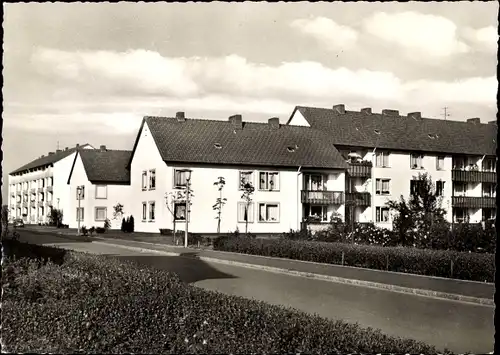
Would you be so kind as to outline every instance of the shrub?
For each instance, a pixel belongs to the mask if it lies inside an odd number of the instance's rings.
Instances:
[[[77,353],[187,353],[210,354],[251,353],[437,353],[435,348],[416,341],[392,337],[339,320],[335,321],[256,301],[204,290],[181,282],[175,275],[103,256],[70,253],[61,267],[48,262],[44,265],[26,259],[7,263],[2,309],[2,338],[8,352]]]
[[[135,229],[134,221],[134,217],[131,215],[129,219],[128,232],[133,233]]]
[[[87,236],[88,235],[88,231],[86,227],[84,226],[81,227],[81,232],[83,236]]]
[[[50,213],[49,216],[49,225],[58,227],[59,228],[62,224],[63,217],[63,213],[62,210],[54,208],[53,208]]]
[[[330,243],[307,241],[295,241],[283,239],[275,240],[269,240],[241,238],[220,238],[214,244],[214,250],[237,252],[247,254],[269,256],[331,264],[341,264],[344,254],[344,265],[357,267],[442,277],[469,280],[493,282],[495,270],[495,254],[482,254],[440,250],[431,250],[403,247],[386,247],[339,243]],[[451,262],[453,262],[453,274],[451,274]]]
[[[106,218],[105,222],[104,223],[104,229],[107,230],[111,228],[111,224],[109,219]]]
[[[126,230],[127,218],[122,218],[121,229],[122,232],[126,232]]]
[[[96,229],[96,233],[100,234],[105,233],[106,229],[102,227],[97,227]]]
[[[96,228],[94,226],[90,228],[89,231],[89,232],[91,236],[96,232]]]

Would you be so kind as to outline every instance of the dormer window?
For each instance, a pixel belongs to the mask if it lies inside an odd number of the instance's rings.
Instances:
[[[217,149],[221,149],[222,147],[223,146],[219,143],[214,143],[214,147]]]
[[[437,136],[433,134],[428,134],[428,137],[431,139],[435,139]]]
[[[377,129],[375,129],[374,132],[375,134],[380,135],[380,131]]]
[[[297,145],[293,146],[288,146],[287,149],[288,152],[295,152],[298,147]]]

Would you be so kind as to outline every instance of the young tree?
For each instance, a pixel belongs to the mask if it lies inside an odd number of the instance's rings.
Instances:
[[[248,213],[249,207],[252,202],[252,198],[251,198],[255,190],[255,189],[251,183],[246,181],[242,180],[243,193],[241,197],[244,200],[245,204],[245,213],[244,217],[245,223],[245,232],[247,235],[248,231]]]
[[[433,225],[439,223],[446,223],[445,218],[446,211],[441,207],[442,197],[437,195],[434,186],[431,176],[427,173],[419,174],[416,181],[414,191],[412,190],[407,202],[402,195],[399,201],[391,200],[386,204],[389,208],[397,213],[393,222],[393,228],[399,235],[401,244],[408,245],[411,236],[415,230],[424,233],[429,233]]]
[[[58,227],[62,224],[63,216],[63,211],[55,208],[53,208],[50,213],[49,218],[50,224],[54,226]]]
[[[213,184],[217,187],[219,192],[219,196],[216,200],[216,202],[213,206],[213,210],[217,210],[217,216],[215,217],[218,221],[217,229],[217,233],[220,234],[221,216],[222,207],[224,206],[227,201],[227,199],[226,198],[222,198],[222,191],[225,185],[225,181],[224,177],[218,177],[218,180]]]
[[[173,220],[173,231],[174,241],[177,245],[176,232],[176,226],[175,205],[175,201],[181,200],[182,198],[182,192],[180,191],[173,191],[175,192],[171,192],[165,193],[165,202],[167,209],[172,216]]]

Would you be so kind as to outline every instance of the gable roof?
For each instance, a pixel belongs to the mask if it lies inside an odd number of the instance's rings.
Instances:
[[[145,117],[141,125],[141,131],[146,121],[162,158],[166,162],[236,165],[299,167],[338,169],[347,169],[347,164],[335,147],[328,136],[317,130],[302,127],[288,126],[282,125],[278,128],[273,128],[267,123],[257,123],[243,122],[241,129],[235,129],[233,122],[188,118],[180,122],[176,118],[162,117]],[[134,147],[135,152],[140,131]]]
[[[39,168],[45,166],[53,164],[69,156],[77,151],[77,147],[72,147],[67,150],[63,150],[58,152],[54,152],[54,154],[41,157],[34,160],[11,172],[10,174],[16,174],[25,172],[31,169]],[[78,147],[80,148],[91,147],[90,144],[85,144]]]
[[[103,150],[98,149],[94,150],[79,150],[78,154],[75,158],[75,163],[78,156],[80,156],[88,179],[91,183],[116,184],[122,184],[126,185],[130,184],[130,173],[127,167],[132,151],[122,150]],[[74,163],[68,180],[69,184],[73,171]]]
[[[496,155],[497,125],[452,121],[424,118],[416,118],[405,116],[395,116],[346,110],[345,113],[339,113],[334,109],[297,106],[294,111],[299,111],[313,128],[327,132],[331,135],[336,145],[355,146],[371,148],[376,148],[455,154],[486,155]]]

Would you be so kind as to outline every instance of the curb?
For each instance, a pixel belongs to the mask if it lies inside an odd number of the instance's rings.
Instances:
[[[462,302],[470,304],[495,307],[495,301],[492,299],[481,298],[429,290],[412,288],[381,283],[354,279],[350,279],[339,277],[305,272],[287,269],[246,263],[202,256],[195,256],[197,259],[209,262],[242,267],[282,274],[338,283],[384,290],[395,292],[434,298],[444,300],[450,300]],[[127,246],[99,241],[93,243],[118,246],[126,249],[143,252],[151,252],[161,254],[168,256],[180,256],[181,253],[170,252],[150,249],[131,246]]]

